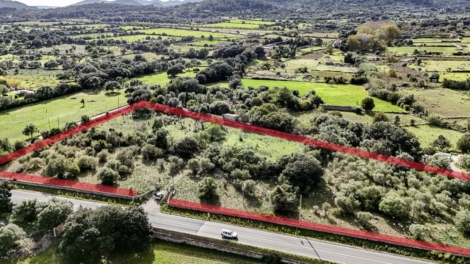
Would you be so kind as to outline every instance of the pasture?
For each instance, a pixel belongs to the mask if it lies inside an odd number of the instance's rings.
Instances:
[[[244,87],[253,86],[251,87],[267,86],[271,88],[276,86],[279,87],[286,87],[292,90],[298,90],[301,95],[313,90],[325,101],[325,104],[345,106],[355,106],[360,107],[361,102],[364,98],[369,97],[363,86],[360,86],[347,84],[343,85],[331,85],[324,83],[301,82],[293,81],[262,80],[247,79],[243,79],[242,82]],[[375,105],[374,111],[387,112],[404,112],[404,110],[385,101],[375,98],[374,97]]]
[[[429,147],[431,143],[441,135],[445,136],[451,143],[451,150],[455,150],[456,148],[457,141],[462,137],[463,133],[449,129],[445,129],[437,127],[433,127],[428,125],[422,125],[418,126],[410,126],[404,127],[407,131],[415,135],[419,142],[420,142],[422,147]]]
[[[455,47],[436,47],[416,46],[403,46],[401,47],[387,47],[387,52],[392,53],[399,55],[402,55],[406,53],[406,54],[411,55],[413,54],[414,50],[432,52],[442,52],[443,55],[453,55],[451,54],[460,51]]]
[[[436,114],[445,117],[468,115],[470,112],[470,99],[469,95],[463,92],[443,88],[429,89],[419,89],[415,88],[413,89],[404,89],[400,91],[406,94],[414,94],[416,100],[419,104],[423,105],[425,109],[429,111],[430,114]]]
[[[127,101],[123,90],[111,94],[103,92],[96,93],[88,93],[82,92],[75,94],[33,104],[27,106],[0,112],[0,123],[4,129],[0,129],[0,138],[8,138],[13,142],[17,140],[23,140],[28,137],[21,134],[24,127],[29,124],[35,124],[39,129],[39,131],[48,130],[57,126],[63,127],[66,122],[75,121],[79,121],[82,115],[87,115],[92,116],[106,111],[119,106],[126,105]],[[85,99],[85,107],[80,103],[81,99]]]
[[[226,33],[207,32],[205,31],[187,30],[183,29],[163,28],[156,28],[152,29],[148,29],[140,30],[138,31],[148,35],[161,35],[165,34],[169,36],[192,36],[197,38],[201,38],[203,36],[208,39],[211,34],[214,38],[222,38],[233,37],[233,35]]]

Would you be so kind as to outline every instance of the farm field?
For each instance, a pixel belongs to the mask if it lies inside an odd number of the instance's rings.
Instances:
[[[28,138],[20,133],[26,125],[33,123],[39,128],[39,131],[48,130],[50,121],[50,128],[57,127],[57,119],[61,128],[66,122],[75,121],[79,121],[82,115],[87,115],[92,116],[114,108],[118,107],[118,98],[120,106],[127,104],[123,89],[112,95],[103,91],[96,94],[83,92],[67,96],[22,107],[15,109],[7,110],[0,112],[0,122],[5,129],[0,129],[0,138],[8,138],[13,142],[17,140],[23,140]],[[85,99],[85,107],[82,109],[81,99]]]
[[[444,136],[450,141],[452,148],[451,146],[450,150],[456,150],[456,145],[458,140],[462,137],[463,133],[456,131],[437,127],[433,127],[428,125],[420,125],[418,126],[409,126],[405,127],[406,130],[414,134],[421,144],[422,147],[429,147],[434,140],[438,138],[439,134]]]
[[[219,33],[202,31],[190,30],[179,29],[165,28],[156,28],[152,29],[148,29],[140,30],[138,31],[148,35],[160,35],[165,34],[171,36],[191,36],[199,38],[200,37],[204,35],[207,39],[211,34],[214,38],[218,38],[235,37],[234,35],[228,34]]]
[[[7,80],[12,80],[21,82],[19,87],[34,90],[42,86],[49,86],[53,87],[59,84],[59,80],[56,78],[56,74],[61,73],[61,70],[52,70],[34,69],[36,70],[30,69],[22,69],[18,71],[18,75],[7,76]]]
[[[468,116],[468,113],[470,113],[470,98],[468,94],[461,92],[444,88],[437,88],[433,89],[404,89],[400,91],[406,94],[414,94],[415,98],[417,102],[425,107],[431,114],[435,114],[440,115],[444,117],[463,116]]]
[[[424,71],[431,73],[434,72],[440,72],[440,81],[443,81],[446,77],[446,79],[459,80],[467,80],[470,76],[470,72],[452,72],[452,71],[470,70],[470,64],[466,61],[442,61],[428,60],[424,60],[420,66],[413,64],[409,64],[408,67],[417,70],[420,68]],[[451,68],[450,72],[446,71]]]
[[[411,55],[413,54],[414,50],[432,52],[442,52],[444,56],[445,55],[453,55],[451,54],[460,51],[455,47],[433,47],[417,46],[419,47],[412,46],[408,46],[406,47],[389,47],[388,46],[387,51],[391,53],[395,53],[398,55],[402,55],[406,53],[406,54]]]
[[[360,106],[361,101],[368,96],[368,95],[363,86],[349,85],[341,85],[339,84],[331,86],[325,83],[300,82],[292,81],[259,80],[249,79],[244,79],[242,80],[244,87],[253,86],[253,87],[266,86],[271,88],[276,86],[281,87],[286,87],[292,90],[298,90],[301,95],[313,90],[324,100],[326,104],[346,106]],[[403,109],[400,108],[389,103],[376,98],[374,97],[375,105],[374,111],[387,112],[403,112]]]

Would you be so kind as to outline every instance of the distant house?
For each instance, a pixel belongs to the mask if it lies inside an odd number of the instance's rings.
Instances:
[[[367,60],[370,61],[377,61],[380,59],[378,57],[374,56],[367,56]]]

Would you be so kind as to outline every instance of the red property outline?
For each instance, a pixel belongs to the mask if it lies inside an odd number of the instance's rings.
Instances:
[[[169,205],[174,207],[212,213],[236,217],[275,224],[301,228],[305,229],[346,236],[369,240],[410,247],[428,250],[433,250],[452,253],[457,255],[470,256],[470,249],[462,248],[435,243],[422,241],[375,233],[323,224],[315,223],[299,220],[256,213],[210,205],[174,199],[170,199]]]
[[[404,167],[467,181],[470,181],[470,175],[460,172],[440,168],[424,164],[370,152],[363,150],[327,142],[315,139],[234,121],[211,115],[192,112],[188,110],[144,101],[140,101],[134,104],[123,107],[108,113],[76,127],[6,155],[0,157],[0,164],[4,164],[29,153],[57,142],[118,117],[141,108],[148,108],[160,112],[218,124],[250,132],[266,135],[325,149],[340,152]],[[206,211],[285,225],[294,226],[325,232],[394,244],[430,250],[436,250],[461,255],[470,256],[470,249],[461,248],[397,237],[326,225],[264,215],[208,205],[176,200],[171,200],[171,205],[183,208]],[[78,182],[62,180],[56,183],[51,178],[0,171],[0,178],[10,178],[14,177],[20,180],[24,179],[43,178],[44,184],[56,185],[86,190],[90,190],[118,194],[129,196],[135,196],[135,190],[124,189],[100,185],[87,186],[73,185]]]

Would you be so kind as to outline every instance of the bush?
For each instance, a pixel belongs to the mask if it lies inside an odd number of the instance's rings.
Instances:
[[[411,234],[413,237],[414,238],[418,240],[424,240],[425,234],[426,236],[427,231],[426,227],[424,225],[416,224],[412,224],[411,226],[410,224],[409,230]]]
[[[108,158],[109,154],[108,150],[105,149],[101,151],[97,154],[98,160],[100,162],[106,162]]]
[[[470,235],[470,212],[467,210],[463,211],[459,211],[461,212],[457,213],[457,226],[462,233],[466,235]]]
[[[15,205],[13,208],[12,218],[16,221],[24,223],[28,223],[33,222],[37,220],[38,211],[43,207],[43,203],[37,202],[37,200],[25,200],[27,201],[23,201],[20,203]]]
[[[388,122],[389,120],[389,119],[386,114],[379,112],[375,114],[373,118],[373,122],[375,123],[380,122]]]
[[[163,151],[155,146],[153,145],[148,144],[144,145],[141,151],[142,155],[146,158],[144,159],[153,159],[161,157],[163,157]]]
[[[101,168],[97,175],[97,176],[101,181],[103,185],[111,185],[111,186],[115,184],[119,176],[118,172],[116,172],[116,171],[106,167],[102,168]]]
[[[90,156],[85,155],[83,156],[82,156],[78,159],[77,164],[80,169],[81,170],[85,171],[86,170],[95,170],[96,166],[96,162],[95,158]]]
[[[212,177],[204,177],[201,182],[200,182],[198,187],[199,193],[199,197],[202,199],[211,199],[217,197],[217,185],[215,181]]]
[[[230,107],[226,102],[222,101],[218,101],[211,103],[209,106],[209,110],[211,114],[220,115],[222,115],[230,112]]]
[[[470,155],[463,155],[461,156],[460,157],[458,163],[459,166],[467,170],[470,169]]]
[[[382,200],[379,205],[379,210],[388,215],[392,217],[401,218],[408,216],[410,209],[404,199],[397,194],[395,193],[388,193]]]
[[[18,150],[25,147],[26,146],[26,142],[21,140],[19,141],[15,141],[14,145],[14,149],[17,150]]]
[[[197,140],[195,138],[191,137],[184,137],[180,139],[174,144],[174,149],[175,153],[184,158],[189,158],[199,151],[199,144]]]
[[[0,253],[2,256],[6,256],[6,253],[17,244],[18,240],[19,240],[27,234],[21,228],[14,224],[8,224],[0,229]]]

